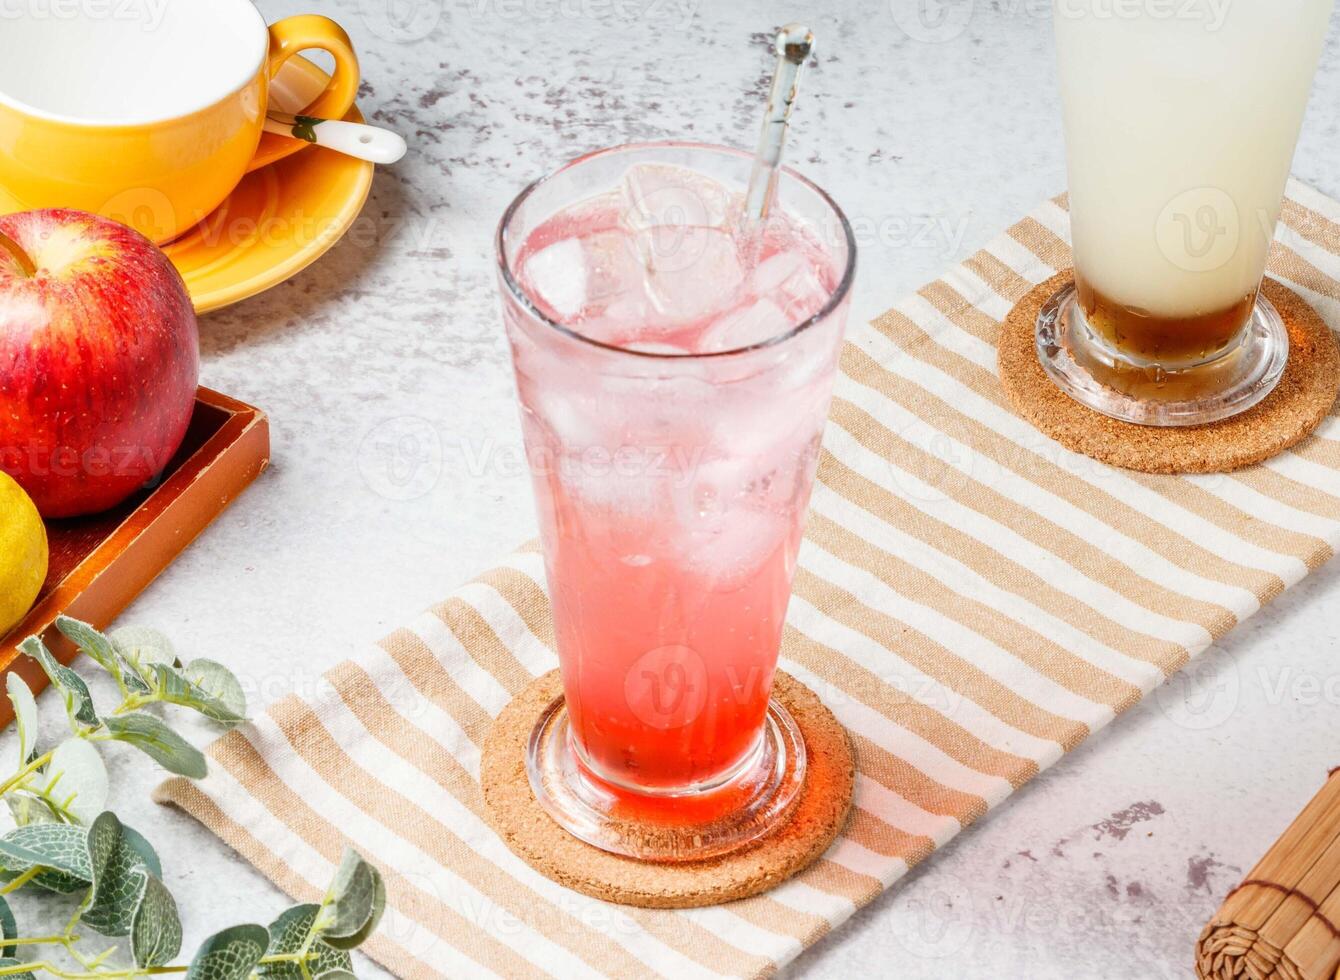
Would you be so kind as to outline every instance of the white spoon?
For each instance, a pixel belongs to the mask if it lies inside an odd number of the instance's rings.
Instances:
[[[401,159],[407,151],[407,143],[401,136],[387,129],[363,124],[292,115],[272,110],[267,116],[264,126],[266,132],[299,139],[361,159],[379,164],[392,164]]]

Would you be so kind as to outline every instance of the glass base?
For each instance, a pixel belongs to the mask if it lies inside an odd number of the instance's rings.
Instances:
[[[1139,364],[1117,351],[1091,328],[1079,303],[1075,286],[1070,284],[1047,301],[1039,312],[1035,338],[1039,359],[1046,372],[1060,388],[1079,403],[1118,420],[1149,426],[1186,426],[1213,422],[1241,413],[1264,399],[1281,379],[1288,357],[1289,343],[1287,330],[1275,307],[1259,294],[1250,319],[1239,340],[1212,360],[1184,370],[1168,370],[1154,364]]]
[[[537,800],[558,824],[579,839],[607,851],[647,861],[674,862],[701,860],[733,851],[759,839],[781,826],[799,801],[806,770],[806,752],[802,734],[788,711],[771,700],[762,736],[754,750],[728,774],[713,783],[670,793],[644,794],[605,782],[580,760],[574,746],[564,699],[559,697],[544,711],[530,737],[526,759],[529,782]]]

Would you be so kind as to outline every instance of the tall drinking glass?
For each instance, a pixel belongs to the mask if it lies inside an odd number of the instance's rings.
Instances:
[[[1263,399],[1279,380],[1288,356],[1288,336],[1277,313],[1259,290],[1308,96],[1334,0],[1054,0],[1054,14],[1068,159],[1075,282],[1041,310],[1037,337],[1040,360],[1056,383],[1081,403],[1118,419],[1150,425],[1187,425],[1214,421],[1243,411]]]
[[[803,740],[787,712],[770,698],[788,602],[846,317],[856,253],[847,220],[826,193],[792,171],[783,172],[775,213],[762,228],[742,227],[738,212],[751,165],[749,155],[720,147],[663,142],[619,147],[580,158],[526,189],[505,212],[496,238],[500,283],[542,536],[564,691],[532,735],[527,764],[534,794],[555,820],[581,839],[611,851],[653,860],[694,860],[741,846],[778,826],[796,802],[806,766]]]

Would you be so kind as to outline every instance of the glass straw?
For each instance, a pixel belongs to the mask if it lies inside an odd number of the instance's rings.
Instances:
[[[797,97],[800,75],[814,48],[815,38],[811,30],[800,23],[791,23],[781,28],[776,37],[775,48],[778,58],[745,202],[744,223],[746,228],[755,226],[767,218],[776,197],[778,174],[792,110]]]

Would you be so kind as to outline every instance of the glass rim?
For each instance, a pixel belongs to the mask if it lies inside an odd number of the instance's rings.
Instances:
[[[587,336],[547,316],[516,279],[508,262],[505,249],[508,227],[519,209],[541,186],[569,170],[600,157],[632,151],[662,148],[704,150],[748,160],[754,155],[737,148],[697,141],[664,140],[627,143],[595,150],[572,159],[527,185],[506,208],[498,224],[494,239],[495,254],[499,273],[511,296],[535,319],[559,333],[586,345],[619,354],[655,360],[689,361],[736,356],[781,345],[831,316],[846,299],[854,282],[857,258],[857,249],[854,233],[844,212],[825,190],[789,166],[782,166],[781,173],[813,191],[828,207],[837,219],[847,246],[847,255],[843,274],[822,307],[815,314],[764,341],[723,351],[703,352],[671,352],[638,350],[604,342]]]

